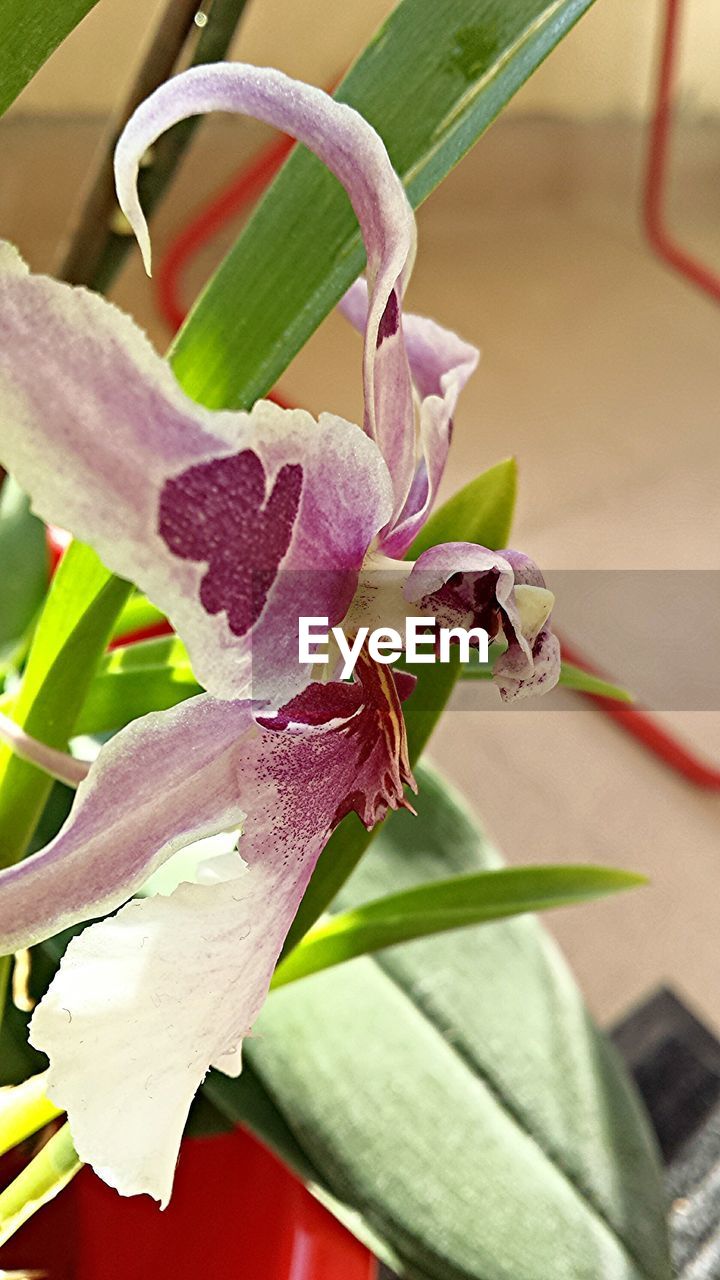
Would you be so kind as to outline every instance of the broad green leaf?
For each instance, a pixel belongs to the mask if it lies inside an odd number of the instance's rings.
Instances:
[[[41,605],[47,590],[49,563],[44,524],[30,512],[28,500],[10,476],[0,483],[0,666],[10,658],[28,631]]]
[[[173,347],[173,365],[187,393],[210,407],[246,407],[265,394],[358,273],[365,261],[353,213],[340,185],[307,150],[297,148],[200,299]],[[344,79],[335,96],[357,108],[379,131],[414,206],[422,202],[463,156],[527,78],[592,3],[587,0],[404,0],[394,11]]]
[[[276,988],[363,955],[434,934],[509,917],[584,902],[646,883],[645,877],[620,870],[572,864],[491,870],[435,881],[375,900],[338,914],[311,931],[277,968],[271,985]]]
[[[97,0],[2,0],[0,7],[0,115],[4,112],[55,49],[94,6]]]
[[[75,732],[93,734],[118,730],[137,718],[151,711],[165,710],[202,691],[193,674],[185,647],[177,637],[173,636],[138,643],[116,649],[102,658],[75,726]]]
[[[327,1191],[351,1210],[360,1212],[370,1234],[403,1260],[402,1274],[420,1280],[659,1280],[669,1280],[664,1193],[653,1139],[632,1087],[610,1045],[596,1029],[555,946],[535,919],[524,917],[415,942],[320,973],[272,993],[245,1048],[247,1060]],[[464,806],[437,777],[422,770],[417,820],[402,812],[392,815],[340,898],[339,909],[352,911],[369,898],[406,891],[418,882],[498,868],[498,860]],[[224,1084],[224,1105],[234,1085]]]
[[[64,555],[54,579],[35,633],[21,689],[13,709],[13,717],[32,735],[54,747],[65,748],[93,676],[95,664],[105,647],[113,623],[130,589],[128,584],[110,575],[90,549],[75,542]],[[52,787],[52,781],[38,770],[0,747],[0,864],[7,865],[23,855]]]
[[[471,481],[450,498],[431,516],[415,539],[409,553],[409,559],[417,559],[421,553],[434,546],[452,541],[469,541],[497,550],[507,546],[517,491],[517,465],[513,457],[497,464]]]

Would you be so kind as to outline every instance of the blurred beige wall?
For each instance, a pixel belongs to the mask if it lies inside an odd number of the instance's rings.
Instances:
[[[664,9],[664,0],[596,0],[595,6],[519,94],[511,108],[518,112],[589,117],[642,114],[647,105],[659,19]],[[15,111],[63,113],[107,113],[118,99],[130,69],[166,0],[102,0],[46,65],[18,101]],[[251,0],[233,55],[261,65],[272,64],[315,83],[326,84],[348,64],[393,6],[392,0]],[[697,115],[720,114],[720,3],[716,0],[693,0],[687,6],[683,37],[683,105],[687,111]]]

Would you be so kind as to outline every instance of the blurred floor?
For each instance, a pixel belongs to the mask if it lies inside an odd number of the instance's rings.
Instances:
[[[513,541],[549,570],[570,568],[719,568],[720,538],[718,467],[720,460],[720,310],[657,263],[641,241],[635,216],[642,137],[638,128],[618,123],[583,126],[520,119],[497,125],[420,213],[420,253],[409,304],[456,328],[483,347],[482,367],[463,397],[445,493],[511,452],[522,467],[519,509]],[[720,1030],[720,797],[699,792],[666,771],[593,710],[563,694],[562,709],[526,712],[450,710],[433,741],[433,756],[475,805],[510,861],[595,861],[631,867],[652,876],[652,886],[614,900],[548,916],[595,1013],[608,1021],[659,982],[670,982]],[[15,120],[0,125],[0,233],[16,240],[35,268],[49,269],[99,131],[95,122]],[[334,316],[322,328],[282,380],[285,394],[312,409],[332,409],[356,420],[360,409],[359,344]],[[173,195],[156,220],[156,252],[204,197],[219,187],[262,136],[262,130],[217,120],[205,127]],[[698,127],[681,137],[673,216],[698,248],[720,261],[719,199],[714,192],[720,133]],[[161,348],[168,341],[135,256],[114,295],[147,326]],[[720,763],[720,710],[669,714],[666,721]],[[666,625],[677,630],[677,664],[692,662],[692,633],[700,626],[705,602],[698,601],[697,618],[676,618],[669,600]],[[216,262],[233,233],[198,260],[187,297]],[[603,620],[615,653],[622,655],[623,617]],[[595,659],[603,661],[604,638],[588,636]],[[615,659],[613,674],[622,681],[622,662]]]

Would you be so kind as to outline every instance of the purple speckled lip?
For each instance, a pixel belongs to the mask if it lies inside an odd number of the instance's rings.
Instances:
[[[236,455],[199,464],[166,482],[161,493],[159,512],[159,531],[169,549],[180,558],[208,563],[209,568],[200,585],[200,601],[209,614],[226,613],[230,630],[238,637],[248,632],[260,616],[282,560],[288,549],[299,507],[303,476],[300,464],[282,465],[268,493],[267,476],[259,457],[249,449]]]

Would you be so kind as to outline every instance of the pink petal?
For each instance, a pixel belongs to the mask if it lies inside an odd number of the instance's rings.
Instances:
[[[404,312],[399,332],[400,340],[404,340],[412,378],[419,404],[418,456],[414,464],[414,477],[403,507],[382,535],[381,548],[387,556],[399,558],[403,556],[430,513],[446,463],[452,431],[453,418],[460,393],[477,366],[479,353],[476,348],[428,318]],[[367,282],[359,278],[344,297],[339,307],[355,327],[363,331],[367,317]],[[414,417],[407,424],[397,420],[397,430],[412,435],[414,431]]]
[[[170,855],[191,842],[244,826],[242,855],[249,864],[284,851],[290,838],[307,856],[316,856],[334,825],[352,808],[369,827],[403,801],[403,783],[411,781],[398,694],[389,669],[377,667],[366,658],[357,666],[359,680],[351,684],[310,685],[274,718],[256,722],[248,702],[219,702],[204,694],[168,710],[150,714],[127,726],[104,746],[78,791],[70,816],[55,839],[27,860],[0,872],[0,955],[29,945],[72,924],[105,913],[126,900]]]
[[[130,319],[98,296],[27,272],[15,255],[0,256],[2,303],[0,310],[0,392],[3,402],[0,460],[30,495],[37,513],[93,545],[109,568],[137,583],[168,616],[187,645],[197,679],[219,697],[252,696],[278,707],[309,679],[297,660],[297,615],[305,612],[340,621],[347,608],[366,548],[390,514],[391,494],[388,472],[375,445],[357,428],[329,414],[316,421],[303,410],[285,410],[262,400],[249,412],[210,412],[187,399],[169,368]]]
[[[332,99],[321,90],[291,79],[276,70],[234,63],[197,67],[178,75],[153,93],[137,110],[121,135],[114,158],[118,199],[138,239],[148,271],[150,267],[150,238],[137,195],[137,173],[143,155],[162,133],[181,119],[217,110],[246,114],[264,121],[294,137],[314,151],[345,187],[358,219],[367,253],[370,300],[365,328],[364,374],[366,431],[379,446],[388,465],[394,484],[394,515],[398,514],[405,503],[414,474],[414,431],[412,394],[405,350],[399,328],[399,310],[415,252],[415,218],[380,136],[357,111]]]

